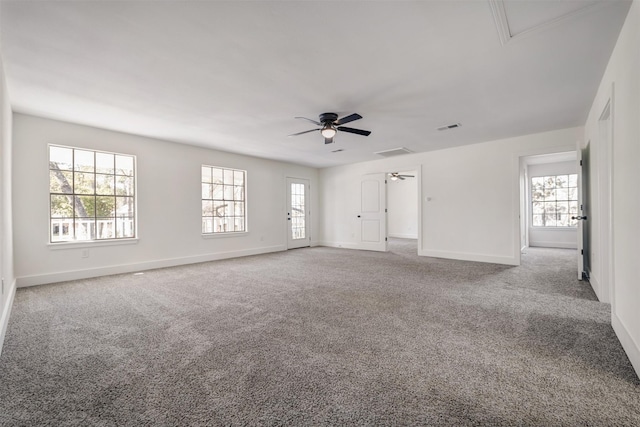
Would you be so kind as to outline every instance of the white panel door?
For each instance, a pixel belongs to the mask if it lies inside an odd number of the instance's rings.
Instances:
[[[387,251],[387,237],[386,198],[386,177],[384,173],[378,174],[365,175],[361,178],[360,185],[360,208],[356,220],[356,227],[358,238],[357,247],[359,249],[379,251]]]
[[[291,178],[286,179],[287,190],[287,248],[291,249],[310,246],[309,221],[309,181],[305,179]]]

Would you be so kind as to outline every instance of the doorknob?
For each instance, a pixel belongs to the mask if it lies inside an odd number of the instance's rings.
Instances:
[[[572,216],[571,219],[574,220],[587,220],[587,216]]]

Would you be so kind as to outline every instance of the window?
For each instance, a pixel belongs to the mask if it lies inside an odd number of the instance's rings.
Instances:
[[[246,190],[245,181],[246,171],[215,167],[203,165],[201,182],[202,194],[202,234],[241,232],[246,231],[246,203],[245,194]]]
[[[538,177],[533,177],[531,189],[532,199],[532,223],[534,227],[573,227],[577,226],[577,221],[570,218],[578,214],[578,205],[577,174],[568,174],[566,175],[561,175]]]
[[[291,211],[290,215],[291,227],[291,239],[297,240],[298,239],[304,239],[306,234],[305,197],[305,185],[302,183],[290,183],[290,207]]]
[[[136,233],[135,218],[135,156],[50,145],[49,149],[50,191],[50,242],[89,241],[134,238]]]

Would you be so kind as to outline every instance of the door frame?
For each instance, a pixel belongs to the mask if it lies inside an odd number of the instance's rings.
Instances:
[[[416,193],[418,209],[417,215],[418,219],[417,230],[418,239],[417,240],[417,255],[425,256],[423,248],[423,213],[424,204],[431,201],[431,197],[423,197],[423,193],[422,188],[423,188],[422,173],[422,164],[418,164],[411,166],[412,165],[395,168],[394,171],[396,170],[415,171],[415,177],[417,184],[417,195]]]
[[[590,225],[585,229],[588,236],[588,257],[589,263],[583,268],[588,274],[590,284],[599,301],[612,304],[612,313],[615,309],[615,271],[614,234],[613,153],[615,116],[614,87],[612,83],[609,93],[603,97],[600,108],[594,110],[600,112],[593,126],[587,129],[585,149],[589,146],[589,180],[590,188],[588,212]]]
[[[384,173],[387,180],[389,172],[404,171],[414,171],[417,182],[416,195],[418,208],[417,219],[418,222],[417,227],[417,255],[426,256],[423,252],[423,213],[424,203],[431,201],[430,197],[423,198],[422,191],[422,164],[412,164],[414,165],[385,166],[384,172],[374,172],[377,173]],[[388,198],[385,198],[385,204],[384,208],[388,210]]]
[[[414,195],[417,209],[416,220],[417,222],[416,227],[417,243],[418,241],[417,250],[418,255],[420,252],[422,237],[422,194],[421,187],[422,183],[421,174],[421,166],[418,165],[413,167],[399,168],[388,170],[385,174],[388,183],[389,179],[389,174],[393,172],[410,172],[415,176],[416,184],[416,189],[417,193]],[[388,196],[386,202],[388,210],[388,206]]]
[[[598,137],[597,162],[598,166],[597,177],[600,206],[598,206],[599,217],[600,249],[600,262],[602,281],[601,287],[603,295],[599,295],[602,302],[612,303],[612,311],[615,299],[614,265],[615,261],[614,251],[613,196],[613,156],[614,130],[614,104],[613,100],[614,88],[612,83],[611,92],[605,102],[598,120]]]
[[[513,161],[514,166],[513,191],[513,210],[514,214],[513,225],[513,257],[514,265],[521,265],[521,257],[524,246],[528,241],[522,242],[522,234],[523,218],[528,229],[528,220],[526,216],[529,212],[527,203],[528,197],[529,186],[528,182],[522,182],[523,170],[527,167],[526,158],[531,157],[576,152],[580,146],[580,140],[576,139],[576,145],[553,147],[527,151],[514,154]],[[528,232],[526,240],[528,240]]]
[[[310,192],[310,179],[287,176],[285,178],[285,213],[287,217],[285,226],[286,240],[286,249],[293,249],[311,246],[311,227],[310,220],[311,214],[310,199],[311,201]],[[290,189],[293,182],[301,183],[305,185],[305,235],[304,242],[300,238],[300,244],[292,244],[292,240],[290,237],[291,230],[290,211],[290,198],[291,194]]]

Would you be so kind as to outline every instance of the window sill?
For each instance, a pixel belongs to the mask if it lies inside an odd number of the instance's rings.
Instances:
[[[577,230],[577,226],[569,227],[554,227],[536,226],[532,226],[531,225],[530,230],[536,231],[534,230],[554,231],[573,231]]]
[[[247,231],[243,231],[245,232],[233,232],[217,233],[213,233],[201,234],[202,238],[205,239],[211,239],[224,238],[237,237],[246,236],[250,233]]]
[[[132,238],[128,239],[101,240],[83,241],[60,242],[54,243],[48,243],[49,248],[54,250],[67,249],[87,248],[91,247],[112,246],[126,245],[137,244],[139,239],[137,238]]]

